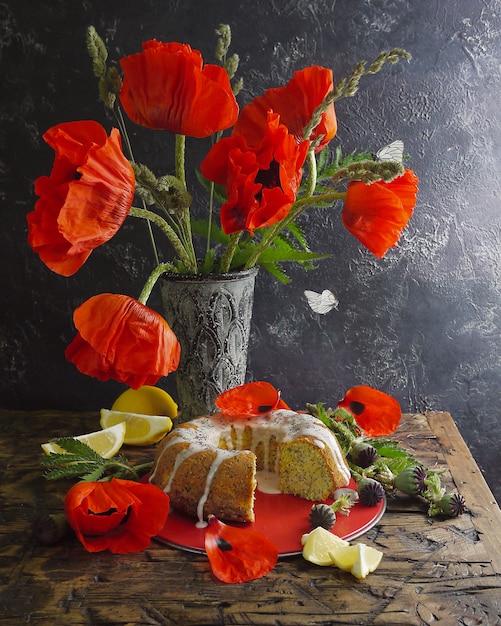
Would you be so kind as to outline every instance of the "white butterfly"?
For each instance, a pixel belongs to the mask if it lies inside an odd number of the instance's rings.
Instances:
[[[307,299],[309,305],[314,312],[324,315],[331,311],[334,307],[337,309],[339,302],[335,295],[330,290],[326,289],[319,293],[305,289],[304,294]]]
[[[403,157],[404,145],[402,140],[397,140],[380,149],[376,154],[376,159],[381,162],[388,161],[396,161],[402,163],[403,161]]]

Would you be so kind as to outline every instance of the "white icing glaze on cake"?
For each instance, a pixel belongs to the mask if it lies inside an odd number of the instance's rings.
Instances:
[[[192,455],[205,450],[217,450],[216,454],[206,478],[205,488],[197,507],[198,526],[202,527],[206,525],[203,519],[203,508],[209,494],[212,480],[223,460],[240,453],[241,449],[249,449],[256,454],[258,446],[264,447],[265,465],[273,472],[278,472],[279,454],[279,443],[295,440],[300,437],[310,437],[317,447],[330,449],[340,473],[347,485],[350,479],[350,472],[335,436],[321,421],[311,415],[301,414],[288,410],[277,410],[266,414],[249,418],[231,418],[218,413],[193,420],[171,431],[159,456],[156,461],[155,467],[150,478],[150,483],[155,481],[155,469],[163,456],[170,447],[181,442],[189,444],[177,457],[170,478],[164,488],[165,493],[169,493],[177,471],[181,464]],[[277,442],[275,463],[274,467],[269,467],[270,441],[273,437]],[[249,426],[252,432],[250,446],[244,446],[244,439],[248,434]]]

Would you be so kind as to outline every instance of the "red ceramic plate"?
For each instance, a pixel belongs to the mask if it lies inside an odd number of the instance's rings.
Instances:
[[[308,518],[313,503],[298,497],[283,494],[275,495],[265,494],[257,490],[255,502],[255,522],[247,524],[231,523],[236,526],[247,527],[263,532],[278,548],[280,557],[302,554],[301,536],[311,530]],[[171,508],[167,523],[156,539],[173,547],[192,552],[205,552],[204,545],[205,529],[197,528],[195,519]],[[351,508],[348,516],[337,514],[336,522],[332,532],[344,539],[350,541],[362,535],[379,522],[385,511],[387,499],[383,499],[378,505],[371,507],[364,506],[358,503]],[[348,487],[356,488],[353,479]],[[333,502],[329,499],[328,504]]]

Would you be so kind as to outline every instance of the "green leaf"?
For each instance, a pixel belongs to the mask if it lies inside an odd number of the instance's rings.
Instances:
[[[409,466],[413,464],[412,460],[411,463],[409,458],[405,456],[401,456],[396,458],[382,457],[380,461],[376,461],[374,464],[377,469],[381,464],[387,466],[391,470],[394,475],[398,475],[402,470]]]
[[[264,251],[260,258],[260,263],[262,264],[289,261],[294,261],[300,263],[305,263],[303,262],[329,258],[330,254],[320,254],[307,251],[299,250],[284,242],[278,243],[278,239],[276,239],[273,246]]]
[[[401,447],[399,443],[393,440],[387,439],[370,438],[365,440],[377,450],[379,455],[389,458],[397,458],[404,457],[413,459],[413,456]]]
[[[94,462],[84,462],[73,459],[72,461],[68,459],[68,462],[53,466],[53,468],[46,472],[45,476],[48,480],[67,479],[71,479],[78,478],[95,470],[97,464]]]
[[[288,226],[288,230],[302,248],[302,249],[306,251],[311,251],[305,235],[301,227],[295,222],[291,222]],[[285,235],[281,235],[281,239],[284,239]]]
[[[284,284],[290,283],[291,280],[284,270],[278,264],[274,263],[261,263],[262,267],[281,282]]]
[[[211,242],[216,244],[220,244],[227,245],[230,239],[230,236],[225,234],[223,230],[216,224],[212,221],[211,228]],[[208,220],[204,219],[197,219],[195,220],[191,220],[191,224],[192,232],[197,235],[207,238],[208,226]]]
[[[204,261],[202,265],[202,273],[207,274],[211,273],[214,269],[215,257],[215,250],[212,248],[207,251],[205,256]]]
[[[213,193],[214,197],[222,204],[226,201],[226,194],[224,186],[215,184],[204,177],[198,169],[195,173],[199,184],[210,193]]]

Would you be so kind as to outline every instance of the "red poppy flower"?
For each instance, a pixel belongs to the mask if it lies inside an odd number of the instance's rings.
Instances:
[[[164,129],[173,133],[201,138],[232,126],[238,117],[238,105],[233,94],[228,74],[222,67],[208,64],[204,66],[200,52],[192,49],[189,45],[174,42],[166,43],[151,40],[144,43],[142,52],[122,58],[120,62],[124,75],[122,88],[119,96],[123,107],[130,119],[136,123],[154,129]]]
[[[333,75],[331,70],[318,66],[312,66],[296,72],[291,80],[283,87],[269,89],[261,96],[255,98],[247,105],[242,110],[233,132],[244,135],[249,145],[254,145],[259,143],[269,110],[279,114],[282,123],[286,125],[290,133],[294,135],[298,143],[303,140],[305,128],[310,121],[315,110],[333,89]],[[316,149],[317,152],[323,149],[335,135],[337,130],[337,122],[333,103],[322,115],[319,123],[314,130],[310,138],[311,142],[322,137]]]
[[[211,516],[205,534],[205,549],[214,575],[224,583],[240,583],[245,582],[263,577],[275,567],[278,559],[278,551],[276,547],[263,533],[247,528],[240,528],[227,525]]]
[[[138,552],[148,547],[152,537],[158,534],[166,524],[170,506],[169,497],[159,488],[151,484],[144,484],[122,479],[113,478],[108,482],[81,482],[76,484],[67,492],[64,503],[66,519],[87,551],[92,552],[107,550],[119,554]]]
[[[342,401],[338,403],[338,407],[344,408],[350,411],[354,416],[356,423],[364,432],[368,437],[384,436],[394,432],[398,426],[401,416],[401,409],[399,403],[390,395],[367,386],[357,386],[348,391]]]
[[[287,405],[281,398],[281,392],[267,382],[259,381],[238,386],[224,392],[217,397],[215,403],[217,408],[224,414],[228,416],[245,418],[264,414],[276,409],[290,409]]]
[[[364,246],[379,258],[383,257],[390,247],[395,247],[412,214],[416,201],[418,189],[418,178],[412,170],[406,168],[404,174],[389,183],[381,182],[366,184],[359,182],[350,183],[347,190],[342,216],[343,224]]]
[[[54,126],[43,135],[44,140],[57,152],[50,177],[42,176],[35,181],[35,192],[39,197],[34,211],[28,214],[28,242],[44,263],[54,272],[66,276],[74,274],[85,262],[93,249],[108,241],[122,225],[132,204],[135,186],[135,178],[131,166],[121,151],[121,141],[118,129],[113,129],[108,137],[104,128],[95,121],[80,121],[64,123]]]
[[[255,229],[272,225],[286,217],[295,200],[302,176],[302,167],[307,155],[309,142],[302,142],[299,146],[275,113],[269,113],[266,124],[263,129],[260,142],[254,146],[249,146],[243,135],[236,134],[218,141],[209,152],[201,165],[201,172],[207,178],[226,187],[227,201],[221,208],[220,217],[222,228],[226,234],[247,230],[252,234]]]
[[[74,323],[79,332],[73,341],[66,349],[66,358],[75,365],[83,373],[105,381],[111,378],[135,388],[145,385],[154,385],[161,376],[166,376],[178,367],[180,355],[180,347],[175,335],[165,320],[156,312],[134,299],[124,295],[112,294],[98,294],[85,302],[74,312]]]

